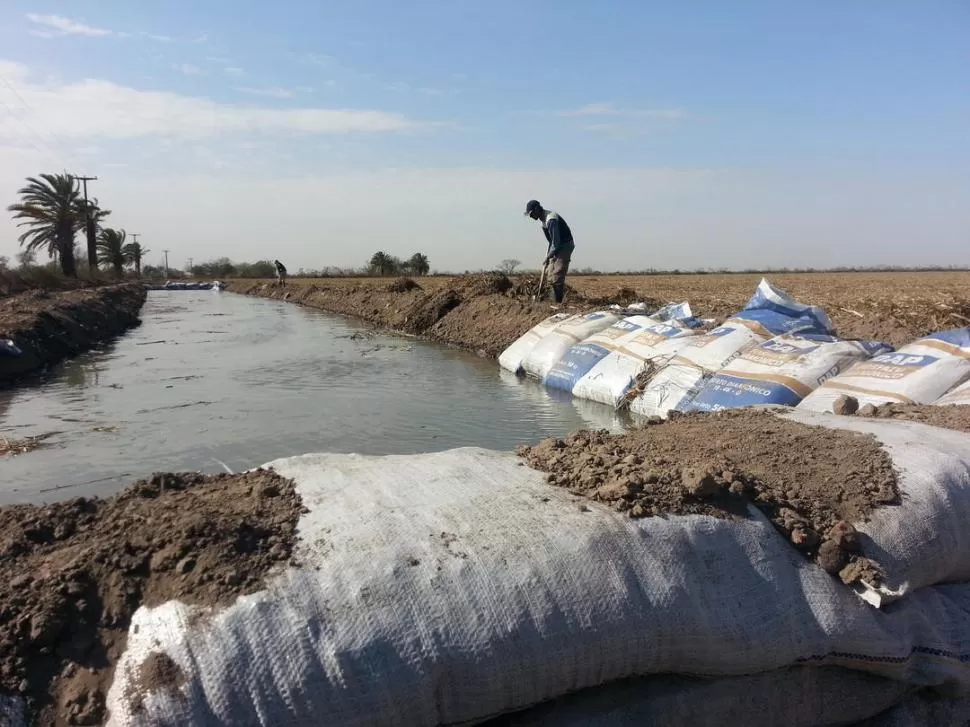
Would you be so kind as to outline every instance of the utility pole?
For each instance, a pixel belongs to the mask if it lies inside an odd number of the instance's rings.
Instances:
[[[168,257],[169,250],[167,249],[166,248],[163,252],[165,256],[165,276],[167,280],[169,274]]]
[[[194,258],[190,257],[188,259],[188,272],[191,274],[192,271]]]
[[[93,272],[97,267],[97,256],[96,239],[94,221],[91,215],[91,208],[88,200],[87,187],[87,182],[99,180],[97,176],[85,176],[71,175],[78,181],[82,181],[84,199],[85,215],[85,228],[87,241],[88,261],[89,267]]]

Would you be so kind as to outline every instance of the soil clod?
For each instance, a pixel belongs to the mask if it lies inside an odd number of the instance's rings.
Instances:
[[[706,414],[688,414],[618,436],[602,431],[583,431],[563,439],[552,439],[516,450],[531,467],[548,473],[548,481],[636,518],[680,514],[698,514],[724,518],[747,517],[749,504],[758,507],[794,547],[846,582],[861,578],[876,586],[881,582],[877,566],[863,556],[857,532],[850,522],[865,521],[874,508],[899,503],[896,475],[890,458],[873,436],[843,430],[807,425],[781,418],[765,410],[737,410]],[[858,565],[840,575],[840,571],[858,560]]]
[[[31,719],[42,725],[102,724],[105,718],[104,697],[112,680],[115,661],[123,650],[131,618],[137,607],[156,605],[173,599],[205,607],[228,606],[237,596],[262,589],[269,571],[290,561],[296,539],[296,525],[303,506],[292,482],[269,471],[259,470],[238,475],[156,474],[111,498],[78,498],[45,506],[19,505],[0,507],[0,582],[18,585],[0,590],[0,692],[25,695]],[[174,673],[161,653],[143,666],[141,682],[149,689]]]
[[[850,416],[856,414],[859,408],[859,401],[854,397],[846,395],[840,395],[834,402],[832,408],[834,414],[841,415],[845,415]]]

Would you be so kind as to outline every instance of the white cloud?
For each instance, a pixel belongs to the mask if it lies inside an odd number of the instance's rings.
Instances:
[[[227,75],[238,76],[245,76],[245,71],[241,67],[230,66],[223,69]]]
[[[172,68],[180,72],[185,75],[192,76],[203,75],[202,69],[195,65],[184,63],[179,64],[173,64]]]
[[[258,96],[281,99],[289,99],[295,97],[296,93],[295,89],[272,88],[238,87],[236,90],[242,93]]]
[[[397,113],[367,109],[338,109],[316,108],[277,109],[255,105],[230,105],[204,98],[159,91],[143,91],[104,80],[87,79],[71,83],[42,83],[33,80],[25,65],[0,60],[0,71],[25,101],[21,122],[32,128],[43,128],[62,140],[125,139],[155,137],[174,139],[200,139],[233,133],[295,133],[320,134],[343,133],[381,133],[415,130],[437,125],[417,122]],[[13,131],[11,125],[0,127],[0,143]]]
[[[106,29],[87,25],[62,16],[54,15],[43,15],[29,12],[26,16],[29,21],[43,27],[48,30],[33,30],[32,34],[45,38],[70,35],[76,35],[92,37],[101,37],[115,35],[113,31]]]
[[[618,107],[614,103],[601,102],[588,104],[579,108],[560,111],[559,115],[565,117],[605,117],[628,118],[642,118],[668,120],[682,120],[687,116],[686,112],[679,108],[658,108],[626,109]]]

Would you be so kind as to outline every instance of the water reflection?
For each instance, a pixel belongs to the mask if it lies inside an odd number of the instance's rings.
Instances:
[[[151,292],[143,312],[144,324],[104,351],[92,352],[50,372],[45,384],[0,393],[0,416],[8,436],[26,436],[61,430],[52,448],[0,462],[0,503],[108,493],[138,477],[164,470],[222,471],[224,464],[236,472],[279,457],[316,451],[400,454],[470,446],[506,449],[587,427],[616,429],[618,417],[608,408],[554,398],[539,384],[520,380],[477,356],[400,337],[373,334],[344,320],[281,302],[204,291]]]

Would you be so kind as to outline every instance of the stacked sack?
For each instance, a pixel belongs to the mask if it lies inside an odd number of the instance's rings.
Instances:
[[[867,554],[878,553],[887,581],[871,595],[895,598],[892,608],[876,608],[796,551],[755,507],[743,518],[720,519],[696,515],[633,519],[595,502],[578,507],[576,498],[509,454],[470,449],[406,456],[308,455],[277,460],[268,465],[295,482],[306,509],[299,522],[298,563],[269,580],[265,591],[241,597],[232,606],[200,617],[193,607],[176,601],[137,610],[106,701],[117,726],[194,724],[341,725],[416,725],[476,724],[573,694],[595,696],[597,687],[624,698],[600,700],[586,720],[566,716],[549,724],[636,724],[636,718],[658,714],[684,693],[656,675],[691,674],[715,679],[693,689],[692,724],[784,724],[794,705],[801,705],[792,724],[844,723],[873,715],[928,687],[955,696],[970,695],[970,528],[970,436],[913,423],[850,418],[792,410],[783,416],[811,425],[847,428],[877,436],[900,473],[901,505],[878,509],[868,523],[856,523]],[[167,654],[182,672],[178,686],[145,693],[138,667],[155,652]],[[621,679],[651,677],[644,689],[623,692]]]
[[[743,309],[715,329],[692,339],[662,368],[646,384],[642,391],[630,404],[630,411],[640,415],[665,417],[670,410],[686,410],[711,377],[744,352],[765,343],[768,339],[779,335],[796,333],[831,335],[832,325],[826,314],[820,308],[799,303],[763,278],[755,293]]]
[[[814,411],[831,411],[836,400],[843,395],[855,397],[860,406],[894,403],[906,404],[961,403],[967,401],[967,390],[952,391],[948,400],[946,395],[970,378],[970,328],[962,328],[932,334],[892,352],[883,353],[856,364],[843,373],[826,381],[799,404],[799,408]]]

